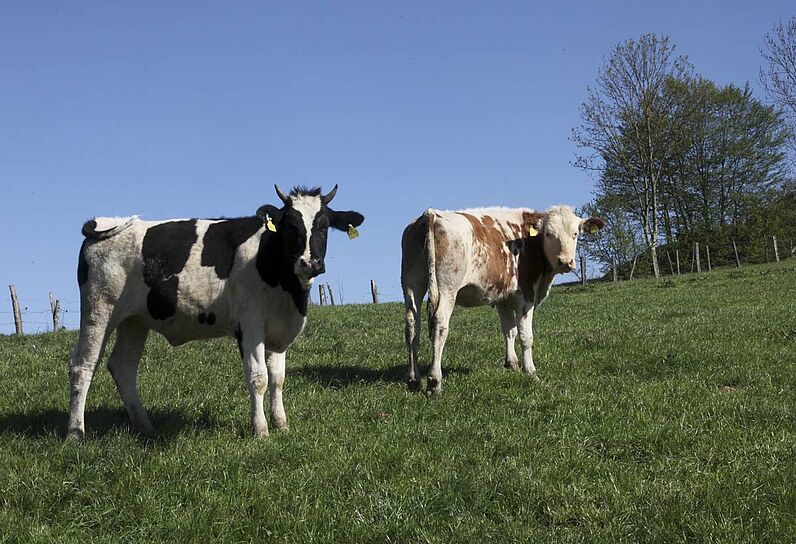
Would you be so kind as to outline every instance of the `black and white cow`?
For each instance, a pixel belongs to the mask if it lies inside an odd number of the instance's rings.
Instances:
[[[288,429],[282,398],[286,351],[305,325],[310,287],[315,277],[325,271],[324,261],[329,227],[344,231],[360,225],[365,218],[356,211],[337,212],[328,207],[338,188],[322,196],[320,189],[294,188],[288,196],[275,187],[284,207],[262,205],[254,216],[233,219],[146,221],[135,218],[96,218],[84,224],[77,274],[81,297],[80,335],[70,362],[70,399],[68,438],[83,438],[85,402],[92,376],[112,330],[118,334],[108,365],[133,426],[146,435],[154,432],[136,387],[137,368],[150,328],[160,333],[174,346],[193,340],[224,336],[236,336],[242,359],[245,380],[250,395],[252,431],[256,437],[269,434],[263,408],[264,391],[269,388],[271,415],[275,428]]]

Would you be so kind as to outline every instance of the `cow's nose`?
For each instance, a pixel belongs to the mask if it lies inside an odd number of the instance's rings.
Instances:
[[[299,266],[304,273],[315,276],[325,272],[325,267],[323,259],[315,258],[308,260],[301,258],[299,261]]]
[[[312,271],[316,274],[321,274],[325,272],[325,262],[321,259],[317,258],[311,260],[310,266]]]
[[[575,266],[575,262],[574,258],[570,259],[563,258],[559,258],[559,262],[562,267],[563,268],[567,268],[570,270],[574,270],[576,265]]]

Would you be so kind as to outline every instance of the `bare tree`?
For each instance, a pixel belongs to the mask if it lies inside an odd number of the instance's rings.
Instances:
[[[583,149],[591,149],[592,153],[578,156],[574,165],[587,170],[599,172],[601,177],[600,183],[631,196],[634,202],[634,211],[642,228],[645,243],[651,255],[655,277],[660,276],[657,254],[659,234],[659,204],[661,172],[671,150],[673,138],[669,137],[677,126],[676,105],[671,94],[666,92],[668,82],[672,79],[685,80],[690,77],[691,67],[685,56],[675,56],[674,49],[667,36],[644,34],[637,40],[628,40],[618,45],[600,69],[595,87],[588,89],[588,98],[581,107],[581,126],[573,130],[572,139]]]
[[[620,265],[631,262],[635,256],[642,252],[645,244],[640,238],[640,233],[637,223],[628,212],[625,204],[620,197],[612,194],[601,194],[578,210],[579,215],[586,217],[595,216],[603,218],[607,223],[606,227],[602,230],[600,236],[591,237],[587,236],[580,238],[579,247],[592,261],[596,261],[603,265],[603,271],[610,270],[612,264],[616,263]]]
[[[767,93],[774,104],[781,109],[787,120],[791,131],[791,161],[796,165],[796,109],[796,17],[792,17],[787,23],[777,22],[771,32],[766,35],[764,40],[765,46],[761,52],[767,66],[761,68],[760,79]]]

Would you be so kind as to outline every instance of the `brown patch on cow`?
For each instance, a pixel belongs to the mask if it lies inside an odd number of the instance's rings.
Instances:
[[[512,234],[514,238],[514,239],[518,239],[522,237],[522,230],[521,226],[515,223],[511,222],[510,221],[507,225]]]
[[[436,223],[433,225],[434,229],[434,233],[435,257],[438,262],[447,254],[449,247],[449,238],[447,232]]]
[[[402,238],[402,265],[401,272],[403,285],[412,278],[418,275],[420,270],[425,269],[426,265],[426,257],[425,246],[428,227],[428,219],[425,213],[405,228]]]
[[[510,288],[515,275],[514,265],[507,246],[508,238],[501,231],[492,217],[486,215],[482,220],[468,213],[459,213],[471,224],[472,232],[477,252],[485,258],[486,274],[486,280],[490,288],[502,293],[507,292]]]

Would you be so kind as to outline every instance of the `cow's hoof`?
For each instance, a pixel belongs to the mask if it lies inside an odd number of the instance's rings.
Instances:
[[[504,362],[504,367],[511,370],[518,371],[519,367],[516,361],[512,362],[507,360],[505,361]]]
[[[84,439],[85,435],[84,431],[80,429],[72,429],[68,431],[66,438],[67,441],[78,442],[82,441]]]
[[[433,378],[428,378],[426,392],[426,396],[436,396],[442,393],[442,384],[440,380]]]
[[[269,433],[268,428],[264,428],[266,429],[254,430],[253,431],[253,437],[257,439],[263,439],[268,437]]]
[[[136,431],[138,435],[147,440],[154,440],[158,438],[159,434],[153,427],[148,429],[137,429]]]
[[[529,373],[529,378],[535,382],[536,383],[541,383],[541,381],[542,381],[538,375],[539,374],[535,372],[530,374]]]
[[[288,421],[275,421],[273,425],[274,429],[278,432],[285,433],[289,432],[290,428],[288,423],[286,422]]]
[[[408,379],[407,382],[407,387],[409,391],[414,393],[419,392],[421,387],[420,385],[420,381],[416,379]]]

